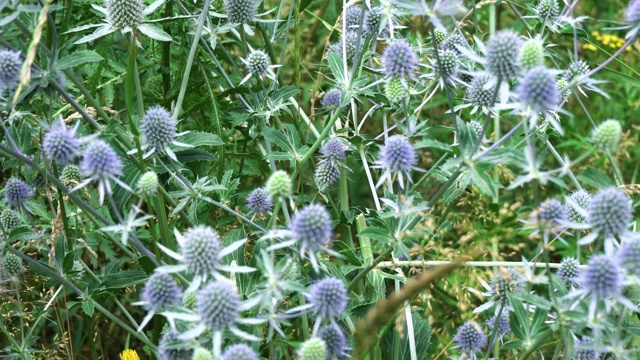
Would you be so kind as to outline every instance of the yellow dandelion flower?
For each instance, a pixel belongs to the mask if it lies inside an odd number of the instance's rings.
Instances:
[[[120,360],[140,360],[140,359],[136,351],[131,349],[125,349],[120,355]]]

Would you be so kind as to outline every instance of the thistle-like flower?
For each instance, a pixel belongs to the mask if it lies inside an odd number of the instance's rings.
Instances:
[[[392,181],[397,175],[401,188],[404,188],[405,183],[404,178],[406,177],[406,182],[411,182],[410,172],[413,170],[421,170],[415,166],[419,160],[416,152],[406,136],[402,135],[393,135],[388,138],[385,144],[380,151],[378,160],[375,167],[383,169],[383,173],[376,186],[379,186],[388,179]]]
[[[620,250],[618,253],[618,257],[623,267],[628,275],[636,277],[640,279],[640,239],[630,239],[622,243]]]
[[[7,253],[2,261],[2,278],[11,282],[15,283],[19,281],[20,277],[24,271],[24,267],[22,259],[20,257],[10,253]]]
[[[18,214],[14,211],[10,209],[4,209],[0,215],[0,224],[6,235],[11,232],[12,229],[22,224],[22,220]]]
[[[302,344],[299,351],[298,356],[300,360],[325,360],[327,356],[326,347],[325,343],[321,338],[313,337],[303,343]]]
[[[574,342],[574,349],[575,347],[574,358],[576,360],[599,360],[601,357],[599,353],[596,353],[595,349],[593,349],[594,339],[585,336],[580,339],[576,338]]]
[[[519,65],[526,71],[535,67],[544,65],[544,45],[541,40],[537,38],[533,38],[526,41],[523,45],[518,56]]]
[[[378,6],[374,6],[369,10],[366,11],[363,21],[363,31],[368,34],[371,33],[377,35],[388,32],[389,28],[388,18],[386,16],[382,7]]]
[[[466,45],[466,41],[460,33],[453,33],[446,37],[443,41],[441,46],[443,51],[453,51],[457,56],[462,54],[459,48],[464,48]],[[437,37],[437,32],[436,35]]]
[[[154,273],[147,281],[140,295],[140,301],[133,305],[142,305],[147,309],[148,313],[139,326],[138,331],[142,330],[160,309],[166,309],[171,305],[179,301],[182,296],[182,290],[177,284],[175,280],[170,274],[162,273]]]
[[[224,0],[224,8],[229,22],[236,24],[245,24],[253,21],[256,16],[257,8],[258,8],[259,2],[255,0]]]
[[[571,288],[577,286],[577,278],[579,271],[580,263],[574,258],[570,257],[562,260],[559,268],[557,272],[558,277],[565,283],[565,285]]]
[[[256,213],[265,213],[271,210],[274,204],[272,199],[269,194],[265,188],[256,188],[247,195],[246,202],[246,206],[252,211]]]
[[[181,334],[175,330],[170,330],[162,336],[159,343],[157,351],[159,360],[191,360],[193,353],[193,349],[187,348],[185,346],[185,342],[179,339],[178,336]]]
[[[85,180],[75,187],[72,192],[86,185],[91,182],[98,182],[99,201],[102,205],[105,193],[110,194],[111,190],[110,180],[114,181],[119,185],[128,191],[132,191],[128,185],[118,179],[118,176],[122,175],[122,162],[120,158],[116,153],[105,141],[99,140],[93,140],[86,148],[82,159],[79,165],[81,174]]]
[[[221,360],[258,360],[259,358],[255,351],[250,347],[244,344],[235,344],[230,346],[225,350],[221,356]]]
[[[282,65],[271,65],[268,55],[264,51],[260,50],[253,50],[248,54],[246,59],[242,58],[240,59],[245,65],[250,73],[241,81],[240,85],[241,85],[248,81],[252,76],[257,76],[260,80],[264,76],[272,80],[276,81],[276,75],[272,70]]]
[[[155,153],[160,153],[165,152],[172,160],[177,161],[175,154],[169,147],[170,143],[181,147],[192,147],[192,145],[187,144],[176,141],[175,138],[188,133],[188,132],[177,133],[177,126],[176,122],[168,111],[162,107],[157,106],[148,109],[141,121],[140,130],[143,144],[141,150],[145,152],[142,158],[146,158]],[[137,152],[134,149],[131,153]]]
[[[6,183],[4,189],[4,198],[9,207],[16,209],[20,209],[29,210],[26,206],[26,202],[34,195],[32,188],[23,181],[19,179],[15,178],[10,178]]]
[[[314,174],[314,179],[319,190],[323,191],[337,182],[340,177],[341,173],[339,167],[332,162],[328,161],[324,161],[319,163]]]
[[[492,78],[489,74],[483,74],[474,77],[468,85],[466,90],[465,99],[467,100],[465,104],[460,105],[455,108],[456,111],[463,108],[472,107],[471,114],[475,114],[479,110],[486,114],[489,112],[489,109],[492,105],[494,90],[490,87]]]
[[[345,146],[342,141],[339,137],[333,137],[326,142],[319,150],[323,157],[329,160],[335,161],[339,161],[344,159],[346,155],[346,150]]]
[[[317,336],[325,342],[326,348],[326,354],[328,359],[337,359],[346,357],[350,357],[348,353],[350,349],[347,343],[346,337],[342,331],[337,325],[333,324],[329,324],[319,330]]]
[[[347,8],[343,15],[345,17],[346,27],[346,31],[357,31],[360,24],[362,14],[362,10],[361,6],[357,5],[358,6],[352,6]],[[340,23],[342,24],[342,20]],[[364,17],[363,20],[364,22]]]
[[[384,86],[385,95],[391,103],[396,103],[400,102],[405,99],[408,95],[408,91],[406,87],[406,83],[402,79],[398,77],[393,77],[388,79]]]
[[[193,357],[189,360],[213,360],[214,358],[212,353],[208,350],[200,347],[201,348],[197,348],[194,350]],[[250,360],[254,359],[248,358],[246,359]],[[221,360],[225,360],[223,357]]]
[[[67,31],[70,33],[82,31],[91,28],[98,28],[91,34],[87,35],[76,41],[74,44],[85,43],[113,33],[118,30],[124,33],[133,33],[134,29],[147,36],[159,41],[171,41],[171,37],[161,29],[151,25],[145,21],[145,17],[153,12],[161,6],[167,0],[157,0],[145,8],[144,0],[105,0],[105,8],[92,3],[92,7],[104,15],[104,22],[100,24],[93,24],[81,26]]]
[[[339,89],[334,88],[325,93],[321,101],[321,105],[324,107],[329,108],[336,108],[340,106],[341,92]]]
[[[565,210],[566,209],[568,220],[577,223],[584,223],[586,220],[586,210],[590,203],[591,199],[591,195],[584,189],[574,191],[570,196],[566,198]]]
[[[511,30],[503,30],[496,33],[488,42],[486,48],[486,62],[487,68],[492,74],[505,80],[519,75],[521,71],[517,58],[523,43],[520,35]]]
[[[62,171],[61,179],[65,185],[66,185],[79,182],[81,178],[80,170],[78,166],[76,165],[70,164],[72,165],[67,165]]]
[[[282,170],[278,170],[271,174],[271,175],[267,181],[265,188],[273,200],[284,198],[291,196],[292,188],[292,181],[290,175],[286,172]]]
[[[552,22],[559,16],[560,12],[560,8],[557,0],[540,0],[535,8],[535,12],[538,17],[540,21]]]
[[[549,199],[541,204],[539,208],[534,212],[535,222],[542,231],[548,233],[557,233],[561,231],[564,223],[567,221],[567,216],[566,209],[560,201],[556,199]]]
[[[556,83],[556,79],[552,72],[543,66],[537,66],[530,69],[520,83],[516,88],[516,92],[520,101],[526,106],[530,107],[533,111],[544,111],[554,109],[560,99],[560,95]]]
[[[348,296],[346,288],[343,282],[336,278],[325,278],[313,284],[309,288],[309,293],[305,295],[308,298],[310,311],[319,318],[313,329],[316,334],[322,319],[328,319],[333,321],[343,315],[347,308]]]
[[[494,315],[487,319],[485,323],[490,330],[489,333],[492,333],[494,328],[497,326],[497,334],[500,338],[511,331],[509,320],[509,313],[503,310],[503,314],[500,317],[499,321],[497,321],[497,315]]]
[[[487,343],[487,337],[478,324],[472,321],[469,321],[459,327],[453,339],[456,348],[459,348],[461,352],[468,355],[473,359],[475,359],[477,353],[481,352]]]
[[[20,77],[20,70],[23,64],[21,53],[17,51],[8,50],[4,49],[0,51],[0,95],[4,89],[4,88],[12,86],[19,81]]]
[[[152,196],[156,195],[159,185],[159,181],[158,177],[156,173],[152,171],[148,171],[141,176],[138,182],[137,188],[137,192],[145,196]]]
[[[382,58],[382,63],[384,67],[385,73],[388,77],[412,78],[420,62],[420,60],[405,40],[394,40],[384,51]]]
[[[600,235],[604,236],[605,240],[605,251],[608,255],[613,253],[614,247],[618,247],[617,237],[623,240],[628,237],[628,226],[632,219],[632,209],[630,200],[620,189],[614,188],[608,188],[599,191],[592,197],[586,212],[586,217],[588,225],[592,228],[593,232],[579,240],[579,245],[585,245],[591,243]]]
[[[502,267],[491,278],[490,285],[481,279],[480,282],[487,291],[483,293],[470,287],[469,290],[472,292],[482,296],[488,297],[491,299],[484,304],[476,308],[473,312],[476,313],[482,312],[492,307],[496,306],[495,310],[497,313],[501,307],[505,312],[510,306],[509,300],[507,296],[508,293],[512,293],[516,295],[523,293],[525,284],[525,279],[523,275],[519,270],[508,267],[509,268]]]
[[[607,152],[615,152],[622,137],[622,128],[619,121],[611,119],[609,119],[597,126],[593,131],[591,135],[591,141],[597,148]]]
[[[363,44],[365,35],[360,34],[356,31],[347,31],[344,35],[340,37],[339,41],[335,43],[330,45],[327,51],[329,55],[334,54],[341,58],[342,60],[343,56],[346,60],[348,65],[352,65],[356,60],[362,60],[362,44]],[[347,53],[343,53],[345,49]]]
[[[320,251],[324,251],[332,255],[340,257],[341,255],[333,251],[328,248],[332,235],[332,229],[331,218],[329,213],[324,206],[317,204],[310,204],[305,207],[300,209],[293,215],[289,232],[292,240],[285,242],[276,247],[281,247],[293,245],[293,243],[297,244],[299,253],[303,256],[308,251],[308,258],[316,272],[319,271],[316,257],[316,253]]]
[[[60,122],[53,125],[50,131],[44,135],[42,146],[45,156],[56,163],[57,165],[64,166],[73,162],[79,155],[79,151],[81,144],[86,140],[76,138],[76,132],[78,125],[70,129],[64,123]]]

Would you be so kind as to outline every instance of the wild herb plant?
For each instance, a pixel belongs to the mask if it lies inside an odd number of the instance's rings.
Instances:
[[[445,0],[287,1],[258,0],[190,1],[161,0],[37,1],[0,0],[0,148],[2,167],[0,346],[4,357],[24,359],[304,359],[637,359],[640,355],[640,244],[634,213],[640,152],[635,136],[640,77],[636,70],[640,0],[603,2],[544,0],[533,2]]]

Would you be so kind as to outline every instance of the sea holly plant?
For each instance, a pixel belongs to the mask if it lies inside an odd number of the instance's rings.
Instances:
[[[547,0],[480,2],[456,0],[379,0],[326,2],[258,0],[190,1],[108,0],[89,6],[84,2],[0,2],[0,322],[0,352],[16,359],[314,359],[636,359],[640,353],[638,319],[640,300],[640,236],[637,231],[637,110],[639,1],[600,2]]]

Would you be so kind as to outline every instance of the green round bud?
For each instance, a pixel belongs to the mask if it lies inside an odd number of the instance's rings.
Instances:
[[[299,277],[299,266],[297,262],[292,258],[288,257],[281,271],[281,278],[284,282],[285,281],[293,280]]]
[[[557,81],[557,86],[558,90],[562,93],[562,96],[566,99],[571,95],[571,91],[568,87],[568,81],[563,78],[562,78]]]
[[[273,199],[284,198],[289,197],[292,192],[292,182],[291,178],[287,172],[280,170],[273,173],[268,180],[266,184],[266,189],[269,194]]]
[[[22,274],[24,270],[23,264],[21,258],[15,255],[11,254],[7,254],[3,260],[2,269],[2,277],[6,279],[10,279],[15,280]]]
[[[74,182],[79,182],[81,178],[80,171],[77,165],[68,165],[63,169],[61,177],[62,182],[66,185],[71,183]]]
[[[314,337],[302,343],[299,353],[299,358],[302,360],[326,360],[326,344],[321,338]]]
[[[183,304],[186,308],[193,309],[195,305],[196,301],[196,294],[192,292],[185,295],[184,294],[183,300]]]
[[[440,45],[446,39],[447,35],[448,34],[444,31],[440,29],[436,29],[434,30],[435,40],[438,45]]]
[[[385,95],[391,103],[396,103],[401,101],[406,98],[408,94],[407,90],[399,77],[394,77],[389,79],[385,85]]]
[[[193,355],[192,360],[213,360],[213,356],[211,352],[206,349],[202,348],[197,348],[193,353]]]
[[[10,209],[4,209],[0,215],[0,223],[5,232],[9,233],[12,229],[20,225],[21,225],[22,221],[18,214],[14,211]]]
[[[140,177],[138,184],[138,190],[140,194],[148,196],[152,196],[156,194],[159,185],[158,180],[157,174],[151,171],[149,171],[144,174]]]
[[[524,43],[521,49],[519,54],[518,61],[521,66],[524,70],[527,70],[537,66],[544,65],[544,50],[543,43],[538,39],[530,39]]]
[[[607,120],[594,129],[591,136],[591,140],[594,145],[598,148],[602,150],[609,151],[615,151],[621,139],[622,133],[622,129],[618,120]]]

